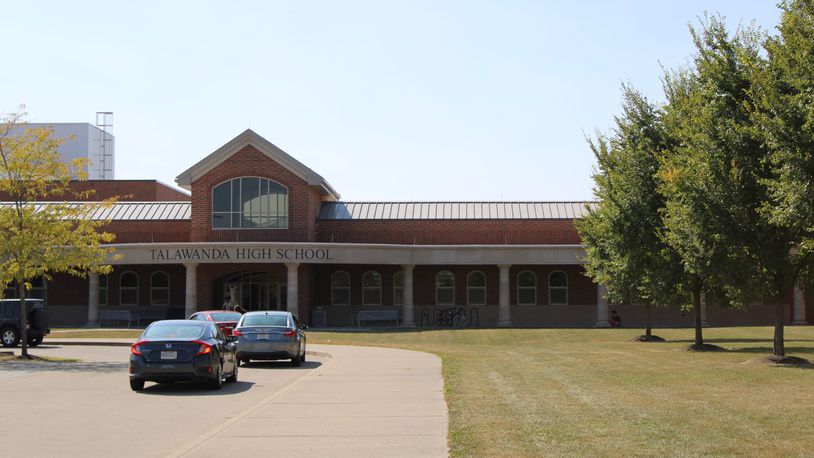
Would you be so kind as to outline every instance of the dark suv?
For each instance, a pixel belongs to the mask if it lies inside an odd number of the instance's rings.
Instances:
[[[6,299],[0,301],[0,342],[5,347],[14,347],[18,345],[21,337],[20,322],[20,299]],[[28,343],[31,346],[38,346],[43,340],[44,336],[50,333],[48,312],[42,299],[26,299],[26,303],[28,311],[27,319],[28,327],[27,333]]]

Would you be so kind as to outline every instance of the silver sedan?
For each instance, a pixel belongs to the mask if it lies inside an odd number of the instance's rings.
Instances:
[[[305,361],[306,349],[306,336],[304,331],[305,327],[298,322],[297,318],[287,311],[256,311],[246,313],[242,316],[232,334],[237,337],[237,359],[245,364],[252,360],[268,360],[291,359],[291,366],[298,366]]]

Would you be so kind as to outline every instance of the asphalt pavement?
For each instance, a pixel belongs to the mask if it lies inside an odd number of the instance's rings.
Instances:
[[[228,456],[423,457],[447,456],[447,414],[439,358],[431,354],[394,349],[309,344],[306,364],[294,369],[286,362],[256,362],[240,367],[238,381],[216,392],[191,384],[147,385],[142,393],[131,392],[127,380],[128,347],[132,339],[104,339],[105,345],[89,346],[84,339],[61,339],[49,341],[31,351],[36,355],[82,359],[77,363],[21,362],[0,362],[0,409],[7,420],[0,429],[0,456],[7,457],[110,457],[203,457]]]

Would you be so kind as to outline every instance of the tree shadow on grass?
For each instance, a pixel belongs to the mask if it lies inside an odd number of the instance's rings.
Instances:
[[[716,343],[772,343],[772,338],[705,338],[703,342]],[[814,342],[814,339],[792,339],[786,338],[784,342]],[[693,343],[694,339],[672,339],[668,342],[683,343]]]
[[[731,348],[726,349],[728,352],[737,353],[756,353],[772,354],[773,350],[773,346],[762,346],[758,347],[753,347]],[[785,346],[785,353],[797,353],[814,354],[814,348],[810,347],[795,347]]]

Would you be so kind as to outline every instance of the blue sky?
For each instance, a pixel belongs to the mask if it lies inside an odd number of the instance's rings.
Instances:
[[[345,1],[121,2],[15,2],[5,5],[0,24],[6,38],[4,69],[0,74],[0,111],[7,112],[24,103],[32,122],[95,122],[95,111],[113,111],[117,178],[154,178],[173,185],[177,175],[249,127],[323,176],[347,200],[591,200],[593,157],[584,138],[599,129],[607,132],[620,108],[620,84],[627,81],[655,100],[661,100],[661,70],[686,63],[693,50],[687,27],[706,11],[722,13],[732,27],[753,21],[773,34],[780,14],[772,0],[654,2],[650,1]]]

